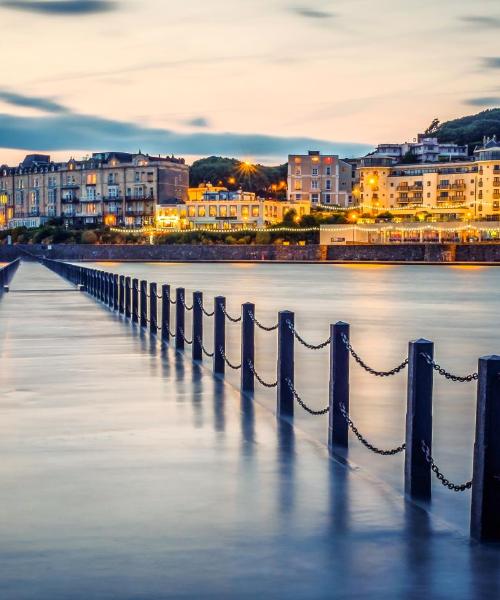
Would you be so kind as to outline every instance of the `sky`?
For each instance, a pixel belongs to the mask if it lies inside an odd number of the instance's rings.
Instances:
[[[315,149],[347,156],[361,156],[378,143],[410,141],[436,117],[443,121],[500,105],[500,1],[494,0],[257,0],[0,0],[0,48],[2,52],[0,88],[0,163],[18,164],[27,152],[48,152],[56,159],[79,158],[93,151],[139,151],[184,156],[190,161],[200,156],[222,155],[271,164],[285,161],[287,154]]]

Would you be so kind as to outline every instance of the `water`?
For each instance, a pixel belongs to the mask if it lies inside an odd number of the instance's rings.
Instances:
[[[351,344],[369,365],[380,370],[389,370],[406,357],[408,340],[424,337],[435,342],[435,359],[448,370],[461,376],[476,371],[478,356],[500,353],[500,342],[496,324],[500,295],[500,268],[476,266],[427,266],[256,264],[96,263],[96,267],[176,287],[186,287],[188,305],[191,291],[204,291],[205,306],[211,309],[213,296],[227,296],[227,310],[237,316],[244,301],[255,302],[257,318],[267,325],[276,323],[278,310],[287,309],[295,312],[297,329],[306,340],[316,344],[328,338],[329,324],[341,320],[351,324]],[[434,400],[434,457],[449,479],[460,484],[471,478],[475,415],[475,383],[451,383],[436,374]],[[374,378],[351,362],[351,416],[359,428],[377,447],[390,448],[403,442],[406,394],[406,371],[391,378]],[[317,409],[327,406],[328,350],[310,351],[296,344],[296,387],[305,402]],[[400,492],[403,488],[403,457],[375,457],[352,438],[349,459]],[[470,492],[454,494],[436,483],[432,510],[462,531],[467,532]],[[258,372],[268,381],[275,381],[276,333],[256,332],[256,364]],[[325,444],[327,434],[327,417],[311,417],[297,406],[296,420],[299,427]],[[239,362],[239,326],[228,323],[227,355],[234,364]],[[274,411],[275,392],[266,390],[257,384],[257,401]],[[205,318],[205,345],[212,350],[212,322]],[[239,374],[228,369],[227,380],[239,386]],[[189,314],[186,328],[189,336],[191,324]]]

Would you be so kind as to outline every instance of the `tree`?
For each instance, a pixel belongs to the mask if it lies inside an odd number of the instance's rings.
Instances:
[[[440,121],[438,118],[434,118],[431,123],[427,128],[424,133],[427,136],[431,136],[436,134],[439,129],[440,125]]]

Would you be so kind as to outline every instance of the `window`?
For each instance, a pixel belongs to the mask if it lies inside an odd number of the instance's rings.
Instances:
[[[294,183],[294,190],[299,191],[303,190],[302,189],[302,182],[300,180],[296,180]]]
[[[331,167],[329,166],[327,166],[325,172],[325,173],[327,176],[331,176]]]
[[[247,218],[249,215],[249,206],[247,205],[243,205],[241,208],[241,214],[243,218]]]
[[[296,199],[297,200],[301,200],[302,198],[302,194],[298,193],[295,195]]]
[[[88,173],[86,177],[86,184],[89,185],[96,185],[97,181],[97,174],[95,173]]]
[[[95,187],[91,186],[92,187],[88,187],[86,191],[88,200],[95,200],[96,198],[96,191]]]
[[[326,204],[327,202],[327,204],[331,202],[331,194],[327,193],[325,194],[324,195],[324,200]]]
[[[191,217],[195,217],[196,215],[196,207],[192,206],[191,205],[188,209],[188,216]]]
[[[331,186],[331,180],[329,179],[327,179],[325,183],[326,184],[326,188],[327,190],[331,190],[332,189]]]
[[[252,217],[259,217],[260,213],[260,207],[257,205],[253,206],[252,207]]]
[[[136,171],[134,175],[134,181],[136,182],[140,182],[141,180],[140,172],[138,172]]]
[[[115,186],[113,186],[108,188],[108,194],[110,198],[117,198],[119,195],[119,189]]]
[[[317,203],[319,200],[319,194],[317,193],[313,193],[311,196],[311,200],[313,203]]]
[[[237,206],[235,205],[230,205],[229,209],[230,211],[230,213],[229,213],[231,217],[236,217],[237,215]]]
[[[295,170],[295,176],[301,176],[301,167],[296,167]]]
[[[226,218],[227,216],[227,206],[223,205],[219,207],[219,216],[223,218]]]
[[[318,169],[319,168],[316,167],[312,168],[312,176],[318,176]]]
[[[206,209],[204,205],[198,207],[198,217],[205,217],[206,215]]]
[[[212,217],[216,217],[217,215],[217,207],[215,206],[209,206],[209,216]]]
[[[311,189],[313,189],[315,190],[319,188],[319,184],[318,180],[312,180],[311,183]]]

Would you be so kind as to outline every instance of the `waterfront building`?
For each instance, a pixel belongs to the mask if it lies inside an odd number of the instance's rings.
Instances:
[[[207,185],[188,189],[188,201],[175,206],[157,205],[156,214],[156,223],[158,228],[170,228],[189,229],[198,228],[221,229],[240,229],[260,227],[281,222],[288,211],[295,210],[298,218],[310,213],[310,202],[305,200],[291,202],[260,198],[254,193],[241,190],[235,191],[230,191],[224,188]]]
[[[329,205],[339,206],[347,208],[353,203],[352,191],[353,185],[353,165],[341,159],[336,155],[324,155],[317,151],[310,151],[305,155],[294,154],[288,156],[288,185],[287,198],[289,202],[298,202],[305,201],[310,202],[312,206]]]
[[[402,219],[413,220],[417,218],[424,220],[500,220],[500,144],[495,138],[485,139],[483,146],[475,150],[474,158],[468,161],[460,161],[435,164],[392,164],[388,158],[370,156],[363,159],[360,168],[360,209],[366,213],[376,214],[387,211]]]
[[[411,158],[411,162],[419,163],[450,162],[458,160],[466,160],[468,157],[468,149],[466,145],[463,146],[452,143],[445,143],[439,142],[437,138],[424,134],[419,134],[417,138],[411,142],[399,143],[379,144],[374,152],[368,156],[380,158],[391,158],[394,162],[398,162],[407,157]]]
[[[189,183],[189,169],[182,158],[151,156],[142,153],[100,152],[82,160],[71,159],[67,162],[53,162],[48,155],[28,155],[18,167],[0,166],[0,226],[15,227],[20,226],[37,227],[55,217],[62,217],[68,226],[100,225],[136,227],[154,224],[156,204],[171,204],[186,200]]]

